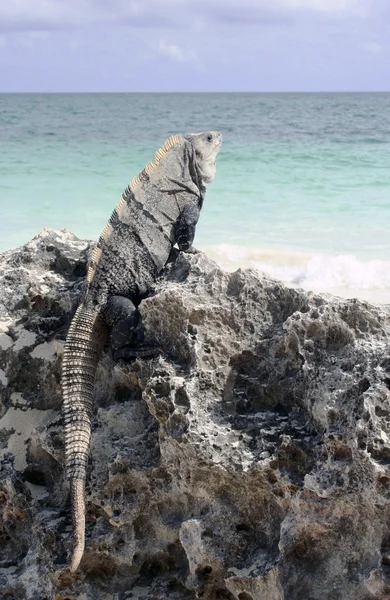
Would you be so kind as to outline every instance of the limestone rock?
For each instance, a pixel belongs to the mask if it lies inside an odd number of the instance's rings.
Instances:
[[[146,342],[160,349],[156,358],[138,358],[129,364],[114,364],[108,349],[102,356],[97,376],[89,479],[87,483],[87,547],[79,572],[72,576],[66,569],[70,538],[70,520],[64,466],[60,387],[60,364],[65,333],[81,292],[91,245],[64,231],[46,230],[24,247],[0,254],[0,597],[31,600],[223,599],[248,600],[380,600],[390,599],[390,313],[388,307],[294,290],[253,270],[225,273],[203,254],[179,255],[162,276],[153,293],[140,306]]]

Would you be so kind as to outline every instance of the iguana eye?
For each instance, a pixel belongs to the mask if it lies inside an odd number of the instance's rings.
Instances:
[[[214,137],[210,134],[208,135],[207,136],[207,141],[211,142],[213,138]]]

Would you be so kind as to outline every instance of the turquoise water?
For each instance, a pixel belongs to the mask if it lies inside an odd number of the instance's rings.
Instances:
[[[219,156],[216,181],[209,188],[196,235],[196,246],[206,248],[224,264],[257,266],[294,283],[315,287],[390,288],[390,93],[332,94],[312,94],[0,94],[0,251],[26,242],[44,227],[68,228],[81,238],[97,238],[125,186],[149,161],[167,136],[173,133],[218,129],[224,134],[224,144]]]

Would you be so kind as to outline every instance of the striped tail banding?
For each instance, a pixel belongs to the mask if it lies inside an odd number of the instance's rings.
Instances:
[[[71,565],[71,571],[77,570],[84,551],[85,537],[85,483],[88,461],[91,432],[91,420],[95,375],[102,349],[106,340],[106,327],[98,311],[81,304],[76,312],[69,329],[63,357],[62,374],[63,412],[65,424],[65,440],[66,474],[70,482],[72,520],[73,524],[73,549]]]

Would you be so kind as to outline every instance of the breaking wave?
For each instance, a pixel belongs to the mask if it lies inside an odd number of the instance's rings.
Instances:
[[[390,302],[390,261],[376,260],[361,260],[352,255],[339,255],[335,256],[320,254],[313,255],[290,252],[286,250],[277,251],[222,244],[215,246],[203,246],[203,250],[224,269],[231,271],[241,268],[255,268],[267,274],[288,284],[314,291],[331,292],[346,296],[358,296],[373,299],[373,294],[352,293],[358,291],[387,292],[378,294],[378,300]]]

